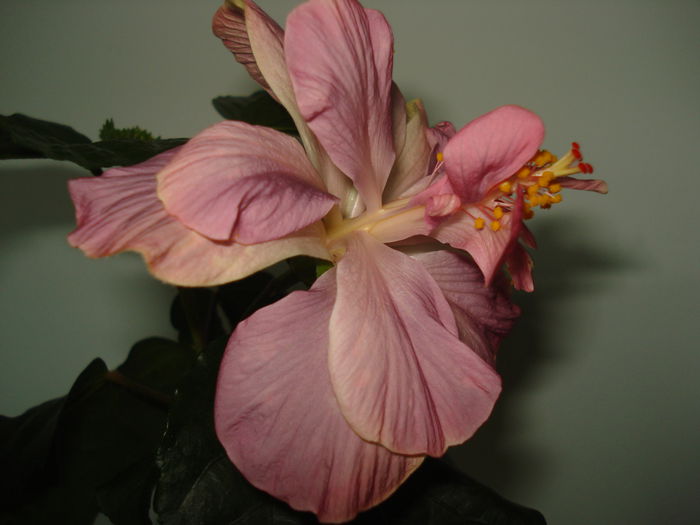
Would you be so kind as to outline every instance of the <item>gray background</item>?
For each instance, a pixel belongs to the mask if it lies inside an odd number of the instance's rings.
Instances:
[[[561,155],[571,140],[580,141],[586,157],[610,186],[609,196],[567,192],[564,203],[531,221],[540,245],[535,255],[536,294],[518,297],[525,314],[503,349],[499,365],[506,388],[491,420],[473,440],[449,454],[464,470],[513,499],[541,510],[552,524],[697,524],[699,410],[697,323],[698,261],[697,206],[700,70],[698,32],[700,5],[697,1],[511,1],[507,2],[368,0],[365,5],[385,11],[396,36],[395,79],[408,97],[422,97],[433,122],[447,118],[458,126],[503,103],[517,103],[540,113],[548,128],[546,147]],[[210,32],[210,20],[219,0],[178,1],[4,0],[0,5],[0,114],[16,112],[69,124],[94,138],[105,117],[113,117],[118,126],[139,125],[165,137],[190,136],[218,119],[208,100],[219,94],[248,94],[256,87]],[[65,236],[73,228],[73,211],[64,186],[67,179],[88,174],[68,163],[13,160],[0,164],[2,186],[0,212],[0,413],[15,415],[45,399],[65,393],[78,373],[96,355],[116,367],[134,341],[149,335],[171,335],[167,315],[172,289],[149,278],[138,256],[128,254],[94,262],[66,245]],[[297,1],[263,0],[260,4],[281,22]]]

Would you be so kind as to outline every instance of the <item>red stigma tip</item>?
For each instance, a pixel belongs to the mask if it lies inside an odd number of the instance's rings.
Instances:
[[[593,166],[587,163],[582,162],[578,164],[578,167],[581,172],[585,174],[589,174],[593,172]]]
[[[580,160],[579,161],[583,159],[583,157],[581,153],[578,149],[574,148],[571,149],[572,153],[576,160]]]
[[[571,148],[574,149],[579,150],[580,148],[580,146],[578,142],[572,142],[571,144]]]

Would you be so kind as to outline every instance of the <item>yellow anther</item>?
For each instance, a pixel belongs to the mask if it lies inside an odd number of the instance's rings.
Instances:
[[[560,192],[562,188],[560,184],[556,183],[549,185],[548,190],[551,193],[556,193]]]
[[[438,152],[436,155],[436,158],[438,162],[442,162],[444,160],[444,156],[442,152]]]
[[[531,219],[534,215],[534,211],[532,211],[532,210],[528,208],[524,210],[523,215],[524,219]]]
[[[503,209],[499,206],[497,206],[494,210],[494,216],[496,219],[500,219],[503,217],[504,213]]]
[[[532,207],[535,207],[541,204],[542,201],[541,200],[539,195],[531,195],[529,200]]]
[[[560,203],[563,199],[562,195],[561,194],[557,194],[550,198],[550,202],[555,203]]]
[[[544,166],[546,163],[546,159],[545,155],[541,152],[536,155],[535,156],[532,161],[535,166],[540,167]]]
[[[498,185],[499,192],[500,191],[505,194],[510,194],[512,191],[512,186],[510,182],[509,181],[505,181]]]
[[[495,220],[491,222],[490,226],[492,231],[496,232],[496,231],[500,230],[501,226],[501,223],[497,220]]]
[[[522,167],[516,174],[517,178],[523,179],[527,178],[530,174],[531,172],[530,168],[526,167]]]
[[[483,218],[479,217],[474,220],[474,225],[475,229],[480,230],[484,228],[485,224],[485,222]]]
[[[539,177],[538,181],[538,185],[543,188],[548,186],[551,182],[554,177],[554,174],[550,171],[544,171]]]
[[[540,189],[538,185],[532,185],[527,188],[527,195],[531,197],[537,194],[539,190]]]

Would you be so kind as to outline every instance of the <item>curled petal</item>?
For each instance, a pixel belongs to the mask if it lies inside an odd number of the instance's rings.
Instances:
[[[344,416],[356,432],[366,440],[379,443],[396,453],[441,455],[448,446],[460,443],[470,437],[489,415],[500,390],[500,379],[493,369],[459,339],[454,315],[441,290],[421,263],[380,243],[364,232],[349,237],[347,251],[337,266],[337,297],[330,323],[329,369],[334,390]]]
[[[427,130],[428,139],[431,146],[436,152],[438,151],[442,152],[449,141],[457,132],[453,124],[447,121],[442,121]]]
[[[565,176],[563,177],[558,177],[556,180],[562,187],[571,189],[588,191],[592,191],[604,194],[608,194],[608,187],[605,181],[597,179],[581,179]]]
[[[384,192],[384,201],[388,202],[406,196],[414,195],[426,187],[428,182],[429,168],[433,148],[428,137],[427,115],[421,101],[417,99],[406,104],[405,141],[402,148],[397,150],[397,156]]]
[[[291,137],[267,128],[226,120],[209,128],[189,141],[178,154],[158,175],[158,194],[168,211],[187,226],[212,239],[225,241],[232,240],[247,244],[252,244],[276,239],[303,228],[323,217],[335,203],[337,199],[322,190],[322,184],[298,142]]]
[[[350,182],[331,161],[307,125],[300,113],[287,69],[284,53],[284,32],[281,27],[251,0],[229,0],[227,10],[233,16],[228,19],[217,15],[221,25],[227,24],[226,30],[217,36],[224,38],[231,32],[230,39],[237,38],[243,48],[240,60],[249,60],[248,47],[255,61],[255,71],[245,64],[252,76],[257,79],[258,72],[271,94],[285,107],[294,121],[311,162],[317,169],[328,192],[341,199],[350,187]],[[230,41],[224,40],[225,45],[233,51]],[[240,26],[242,16],[245,27]],[[244,28],[245,34],[240,34]]]
[[[528,292],[534,291],[534,283],[532,275],[532,260],[529,254],[521,244],[516,243],[508,256],[506,257],[505,262],[514,288]]]
[[[459,131],[447,144],[444,151],[445,168],[450,181],[464,203],[475,203],[483,199],[493,187],[512,175],[534,155],[542,142],[544,135],[544,127],[540,117],[523,108],[511,105],[498,108],[472,121]]]
[[[166,212],[156,193],[156,173],[177,154],[177,150],[170,150],[143,163],[126,168],[113,168],[100,177],[76,179],[69,182],[70,194],[76,208],[77,229],[68,236],[70,244],[81,249],[90,257],[102,257],[128,250],[139,252],[143,255],[151,272],[158,278],[169,283],[186,286],[211,286],[240,279],[288,257],[303,254],[321,258],[330,258],[322,240],[324,233],[321,225],[314,225],[279,240],[249,246],[230,242],[214,242],[187,228]]]
[[[394,161],[391,107],[393,35],[381,12],[363,8],[354,0],[312,0],[294,9],[288,18],[285,39],[285,55],[298,105],[302,115],[335,165],[353,180],[368,210],[373,211],[381,207],[382,191]]]
[[[343,522],[352,518],[360,511],[375,505],[388,497],[421,462],[423,458],[397,455],[378,445],[365,442],[353,432],[341,414],[331,387],[327,364],[328,324],[335,297],[335,271],[331,270],[322,276],[309,291],[297,291],[278,302],[259,311],[238,326],[230,340],[220,369],[215,406],[216,432],[230,458],[252,484],[287,502],[296,509],[313,511],[323,522]]]
[[[252,78],[270,93],[275,96],[260,70],[252,50],[250,40],[246,26],[243,3],[237,4],[234,0],[230,0],[218,9],[213,17],[212,26],[213,33],[220,38],[225,46],[234,56],[236,60],[244,66]],[[280,35],[279,39],[282,40],[283,30],[271,19],[268,23],[271,33]],[[256,9],[257,5],[251,8]]]
[[[420,261],[441,289],[452,309],[457,323],[460,339],[485,361],[493,366],[500,341],[510,331],[515,320],[519,314],[519,309],[511,302],[506,293],[504,283],[488,287],[483,285],[483,277],[478,267],[464,256],[444,250],[413,254],[414,258]]]

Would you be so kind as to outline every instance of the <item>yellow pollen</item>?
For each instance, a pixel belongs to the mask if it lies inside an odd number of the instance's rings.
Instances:
[[[563,198],[561,194],[557,194],[550,198],[550,201],[553,203],[560,203],[563,199]]]
[[[549,185],[548,190],[551,193],[556,193],[560,192],[562,188],[560,184],[556,183]]]
[[[531,171],[528,167],[525,166],[520,169],[516,174],[517,177],[521,179],[525,179],[526,178],[530,175]]]
[[[534,207],[535,207],[541,204],[540,196],[538,195],[530,195],[530,197],[529,201],[531,206]]]
[[[538,185],[532,185],[527,188],[527,195],[531,197],[535,196],[539,190],[540,189]]]
[[[503,209],[499,206],[497,206],[494,210],[494,216],[496,219],[500,219],[503,217],[504,213]]]
[[[444,156],[442,152],[438,152],[436,155],[436,158],[438,162],[442,162],[444,160]]]
[[[512,191],[512,186],[510,182],[509,181],[505,181],[498,185],[499,192],[500,191],[505,194],[510,194]]]
[[[480,230],[484,228],[485,224],[485,222],[483,218],[479,217],[474,220],[474,225],[475,229]]]
[[[501,223],[497,220],[493,221],[492,221],[490,225],[492,231],[496,232],[497,231],[501,228]]]

